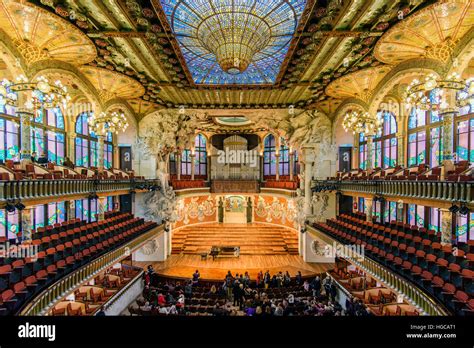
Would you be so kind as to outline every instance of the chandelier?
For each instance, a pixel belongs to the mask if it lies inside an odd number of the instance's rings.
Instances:
[[[105,136],[108,132],[117,134],[120,132],[124,132],[128,127],[128,123],[124,114],[123,113],[113,112],[110,114],[102,112],[97,116],[93,113],[89,119],[88,118],[88,123],[94,133],[100,136]]]
[[[264,19],[250,12],[251,7],[242,7],[247,11],[236,12],[231,2],[221,4],[215,13],[204,19],[197,28],[197,36],[203,46],[215,55],[220,67],[226,72],[233,75],[239,74],[245,71],[251,62],[255,54],[265,48],[269,43],[271,36],[271,28]]]
[[[422,81],[415,79],[411,82],[406,91],[405,100],[406,103],[411,106],[423,110],[430,110],[437,111],[449,108],[449,104],[447,101],[447,92],[457,92],[466,88],[466,83],[457,73],[453,73],[444,79],[439,78],[435,75],[431,74],[425,77],[424,81]]]
[[[344,117],[342,124],[343,128],[346,132],[350,131],[354,134],[363,133],[367,136],[373,136],[380,131],[383,123],[383,120],[377,117],[373,117],[367,112],[361,113],[357,111],[353,111],[347,113]]]
[[[474,78],[471,78],[466,81],[466,88],[465,88],[457,93],[457,99],[456,97],[457,106],[461,107],[465,107],[467,105],[474,105]]]
[[[17,106],[17,93],[24,92],[32,92],[31,98],[27,100],[24,106],[28,109],[32,109],[36,111],[43,107],[47,109],[61,107],[66,108],[68,103],[71,99],[65,86],[58,80],[51,84],[46,77],[42,76],[38,77],[35,81],[30,81],[23,75],[19,75],[14,82],[4,79],[0,85],[0,103]]]

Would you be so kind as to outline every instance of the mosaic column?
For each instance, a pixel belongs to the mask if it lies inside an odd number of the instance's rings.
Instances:
[[[439,115],[443,118],[442,128],[443,130],[443,161],[453,161],[454,141],[454,119],[458,112],[453,110],[448,110]]]
[[[76,137],[75,133],[69,133],[67,137],[67,156],[73,163],[77,163],[75,161],[75,145]]]
[[[24,108],[20,108],[17,110],[17,114],[20,120],[21,134],[20,158],[22,160],[31,161],[31,122],[34,117],[34,114],[32,110]]]
[[[452,243],[453,218],[453,213],[451,212],[447,209],[440,209],[441,213],[441,244],[444,245],[451,245]]]
[[[305,171],[306,171],[305,168],[305,162],[300,162],[300,173],[306,174]],[[303,191],[304,191],[304,186],[305,184],[303,180],[300,180],[299,185],[300,183],[300,190]]]
[[[181,155],[179,152],[176,156],[176,162],[177,168],[176,167],[177,171],[176,169],[177,175],[177,180],[180,180],[181,178]]]
[[[104,170],[104,136],[100,135],[98,135],[98,154],[97,152],[98,159],[97,164],[98,162],[98,169],[102,170],[103,168]]]
[[[371,198],[365,198],[364,200],[366,217],[366,221],[372,222],[373,208],[373,199]]]
[[[102,197],[98,198],[98,209],[97,220],[100,221],[104,220],[105,216],[105,212],[107,203],[107,197]]]
[[[406,140],[405,134],[401,133],[397,133],[397,165],[399,165],[406,166],[405,159],[405,138]]]
[[[25,241],[31,241],[32,239],[32,228],[33,224],[32,219],[32,209],[28,209],[21,210],[21,229],[22,235],[20,239],[22,242]]]
[[[366,170],[369,171],[373,169],[373,158],[372,154],[373,150],[373,136],[367,136],[367,163]]]

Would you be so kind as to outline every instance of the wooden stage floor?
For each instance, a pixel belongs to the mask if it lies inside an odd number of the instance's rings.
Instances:
[[[265,224],[223,224],[211,223],[195,226],[190,226],[173,233],[173,239],[176,235],[176,241],[172,240],[174,250],[177,243],[197,246],[201,250],[208,251],[212,245],[237,245],[246,251],[238,257],[219,257],[214,260],[210,257],[202,261],[200,254],[195,251],[188,252],[183,248],[179,253],[175,252],[164,262],[133,262],[134,265],[145,268],[149,265],[153,266],[156,273],[166,276],[184,278],[190,278],[197,268],[204,280],[223,280],[229,270],[234,274],[248,271],[251,278],[255,279],[259,271],[265,272],[269,270],[272,275],[280,271],[289,273],[293,278],[300,270],[303,276],[312,276],[334,268],[334,263],[306,263],[297,253],[297,237],[295,232],[287,228]],[[292,247],[281,248],[285,243],[292,246],[296,242],[296,253]]]
[[[299,255],[244,255],[237,258],[219,258],[214,261],[210,258],[203,260],[197,255],[171,255],[165,262],[138,262],[134,261],[133,265],[145,268],[151,264],[156,272],[160,275],[183,278],[191,278],[196,269],[199,270],[202,279],[209,280],[223,280],[229,269],[234,274],[248,271],[251,278],[255,279],[259,271],[265,272],[268,269],[272,275],[280,271],[284,272],[288,271],[293,278],[297,273],[297,271],[301,271],[303,276],[310,276],[321,273],[333,268],[335,264],[321,263],[306,263]]]

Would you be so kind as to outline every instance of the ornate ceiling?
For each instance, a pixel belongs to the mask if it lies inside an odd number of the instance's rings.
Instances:
[[[437,46],[450,40],[455,44],[473,25],[473,2],[465,0],[436,1],[409,0],[190,0],[0,0],[0,34],[4,33],[12,39],[20,52],[32,62],[45,59],[59,60],[78,66],[88,80],[98,91],[102,102],[115,98],[125,98],[137,114],[144,115],[156,109],[185,106],[189,109],[234,109],[237,116],[245,109],[318,108],[328,113],[333,112],[345,98],[370,99],[370,91],[401,61],[437,52],[439,61],[444,49]],[[244,62],[226,62],[226,49],[235,52],[235,43],[251,47],[250,51],[238,51]],[[254,28],[257,36],[249,39],[247,31],[239,31],[241,27]],[[234,12],[246,20],[246,25],[233,25],[237,18]],[[233,32],[231,42],[222,41],[225,31]],[[221,31],[211,31],[215,24]],[[270,38],[262,39],[267,32]]]

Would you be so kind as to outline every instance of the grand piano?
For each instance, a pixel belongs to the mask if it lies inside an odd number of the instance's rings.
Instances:
[[[238,246],[212,246],[209,254],[212,256],[213,260],[217,257],[239,257],[240,255],[240,247]]]

